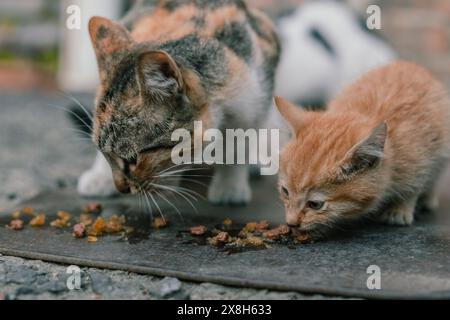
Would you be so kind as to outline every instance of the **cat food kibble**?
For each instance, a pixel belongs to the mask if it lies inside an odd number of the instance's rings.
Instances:
[[[13,230],[17,230],[15,231],[22,230],[24,227],[24,221],[19,219],[14,219],[16,220],[12,220],[8,226],[7,224],[7,227]]]
[[[103,210],[102,204],[93,202],[94,203],[90,203],[84,206],[83,210],[85,213],[89,213],[98,214],[102,212]]]
[[[74,225],[73,230],[73,236],[76,238],[83,238],[85,235],[86,229],[84,224],[83,223],[79,223],[79,224]]]
[[[94,243],[98,241],[98,238],[95,236],[88,236],[87,241],[91,243]]]
[[[228,218],[226,219],[222,222],[223,226],[230,227],[233,223],[234,222],[230,219]]]
[[[105,221],[104,218],[100,217],[98,218],[97,218],[91,227],[88,232],[89,236],[97,236],[102,235],[105,231],[107,226]]]
[[[167,219],[159,218],[155,218],[153,221],[152,226],[153,228],[158,229],[164,228],[168,226],[169,225],[169,221]]]
[[[21,213],[18,209],[17,211],[14,211],[11,215],[13,219],[19,219],[21,217]]]
[[[90,214],[82,213],[79,218],[80,223],[82,223],[86,226],[88,226],[92,225],[93,221],[94,221],[91,215]]]
[[[190,228],[190,234],[198,236],[203,235],[207,232],[207,228],[205,226],[201,225],[193,227]]]
[[[34,217],[29,223],[32,227],[39,227],[44,226],[46,219],[46,218],[45,214],[41,213]]]
[[[286,225],[280,225],[280,226],[274,229],[264,232],[264,237],[265,237],[272,240],[276,240],[280,238],[280,236],[285,236],[289,234],[290,232],[290,228]]]
[[[219,232],[217,235],[211,238],[208,238],[208,241],[211,245],[216,246],[220,246],[226,244],[230,239],[229,234],[226,232]]]
[[[70,224],[69,222],[72,216],[70,213],[63,211],[58,211],[57,213],[58,219],[55,220],[50,223],[51,226],[54,227],[58,228],[62,228],[70,226]]]
[[[34,209],[31,207],[26,207],[22,209],[22,213],[24,213],[26,215],[33,215],[34,213]]]
[[[125,217],[123,216],[114,215],[110,217],[106,225],[106,232],[109,233],[116,233],[120,232],[124,230]]]

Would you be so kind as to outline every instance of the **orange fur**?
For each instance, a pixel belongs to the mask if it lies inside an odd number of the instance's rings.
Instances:
[[[434,183],[449,155],[450,131],[450,102],[444,87],[424,68],[410,62],[397,62],[370,72],[346,90],[330,104],[326,112],[303,111],[280,98],[275,99],[279,110],[292,126],[296,137],[282,151],[280,165],[280,188],[286,188],[289,195],[282,196],[286,209],[287,222],[306,230],[327,229],[336,222],[370,214],[387,223],[405,225],[412,223],[417,200],[421,199],[432,208]],[[317,197],[324,208],[317,210],[311,209],[311,204],[317,204]]]

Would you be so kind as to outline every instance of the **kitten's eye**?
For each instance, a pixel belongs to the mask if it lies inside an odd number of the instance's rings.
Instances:
[[[318,210],[322,209],[325,203],[324,201],[308,201],[307,203],[307,207],[313,210]]]
[[[289,190],[288,192],[287,188],[283,187],[281,189],[284,196],[289,197]]]

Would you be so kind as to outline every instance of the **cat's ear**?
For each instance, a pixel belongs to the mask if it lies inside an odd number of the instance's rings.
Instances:
[[[293,133],[296,133],[302,125],[302,123],[304,120],[305,111],[284,99],[280,97],[276,96],[274,99],[276,105],[279,111],[282,116],[289,124]]]
[[[347,152],[345,164],[342,169],[345,175],[349,175],[375,167],[380,162],[384,156],[385,143],[387,136],[387,124],[384,122],[373,130],[369,137],[368,137],[353,147]]]
[[[100,17],[92,17],[89,22],[89,31],[91,39],[97,59],[100,71],[106,71],[111,69],[111,64],[114,58],[118,56],[117,53],[130,47],[133,41],[129,32],[121,25],[108,19]]]
[[[169,54],[163,51],[149,51],[141,53],[138,57],[138,74],[141,93],[146,97],[157,102],[161,102],[177,94],[183,87],[183,79],[182,74],[177,64]]]

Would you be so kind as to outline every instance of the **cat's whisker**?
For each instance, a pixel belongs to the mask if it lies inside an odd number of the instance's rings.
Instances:
[[[208,185],[200,181],[194,179],[184,178],[183,176],[179,176],[182,178],[174,177],[168,176],[170,177],[163,177],[162,180],[178,180],[185,181],[200,185],[204,187],[208,187],[206,186]]]
[[[184,219],[181,213],[178,208],[165,197],[162,192],[158,192],[156,189],[155,191],[159,196],[161,198],[173,208],[174,208],[177,213],[182,220],[184,220]]]
[[[92,121],[93,119],[92,115],[88,111],[86,107],[77,99],[72,95],[67,93],[65,93],[67,97],[78,105],[84,112],[88,118]]]
[[[165,190],[171,191],[174,194],[181,196],[184,200],[188,202],[190,206],[194,209],[194,211],[198,214],[197,208],[194,205],[188,197],[183,193],[177,190],[167,186],[157,185],[159,184],[150,183],[153,187],[158,188]]]
[[[69,109],[64,107],[51,104],[47,104],[48,107],[52,107],[60,110],[65,111],[71,114],[76,117],[79,121],[91,131],[93,131],[93,129],[91,125],[89,124],[82,118],[77,114],[71,110]]]
[[[189,168],[185,169],[181,169],[167,172],[163,174],[158,175],[161,176],[166,176],[171,175],[176,173],[180,173],[194,171],[199,171],[207,169],[205,168]]]
[[[163,214],[161,209],[156,200],[152,194],[152,193],[149,192],[148,194],[153,202],[157,208],[159,212],[161,217],[162,217],[163,221],[167,221],[166,220]]]
[[[144,196],[145,201],[147,205],[149,213],[150,213],[152,221],[154,219],[153,214],[152,208],[147,194],[144,189],[141,189],[141,191]]]

